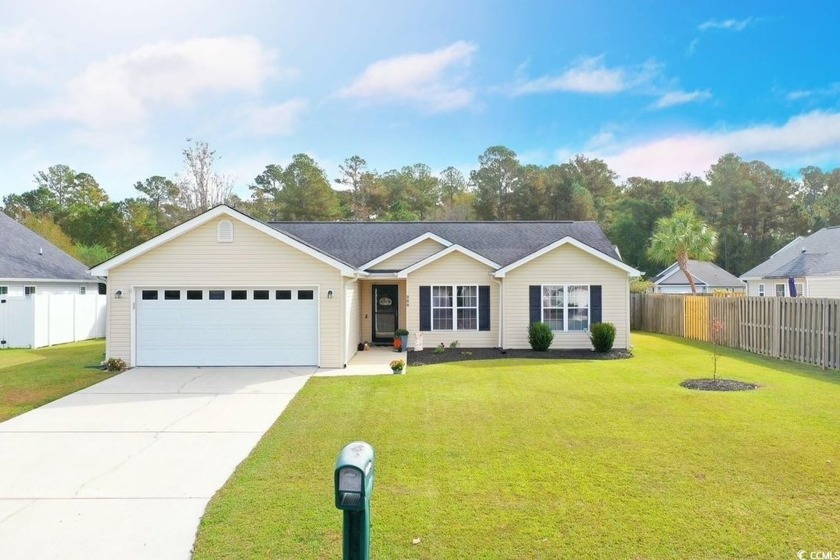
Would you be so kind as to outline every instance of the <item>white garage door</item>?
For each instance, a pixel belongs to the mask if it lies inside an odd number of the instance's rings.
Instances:
[[[318,365],[318,319],[317,290],[313,288],[232,289],[142,288],[136,294],[136,336],[137,366],[265,366]]]

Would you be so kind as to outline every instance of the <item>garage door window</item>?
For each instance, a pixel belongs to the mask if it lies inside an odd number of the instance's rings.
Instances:
[[[232,290],[231,293],[231,299],[234,300],[246,300],[247,298],[247,290]]]
[[[268,300],[269,298],[269,291],[267,290],[254,290],[253,295],[253,299],[256,300]]]
[[[143,300],[157,300],[158,298],[158,291],[156,290],[143,290],[141,296]]]
[[[310,300],[314,299],[314,291],[312,290],[298,290],[297,295],[299,300]]]
[[[208,299],[211,300],[224,300],[225,298],[225,291],[223,290],[209,290],[208,295]]]
[[[165,290],[164,293],[164,299],[167,300],[179,300],[181,299],[181,295],[180,290]]]
[[[186,299],[189,300],[202,300],[203,298],[203,291],[201,290],[187,290],[187,295]]]
[[[275,293],[275,299],[280,300],[290,300],[292,299],[291,294],[292,294],[291,290],[277,290]]]

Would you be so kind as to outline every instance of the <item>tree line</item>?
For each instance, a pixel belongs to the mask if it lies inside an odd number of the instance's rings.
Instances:
[[[220,157],[205,142],[189,140],[183,154],[183,169],[171,178],[156,174],[135,183],[136,196],[113,202],[93,176],[59,163],[35,174],[31,190],[3,197],[4,211],[91,266],[147,240],[222,202],[263,221],[381,220],[396,221],[431,220],[446,221],[493,220],[595,220],[618,248],[625,262],[652,276],[664,267],[650,260],[647,250],[658,219],[671,216],[678,210],[691,210],[718,233],[717,263],[737,276],[761,262],[793,238],[827,226],[840,225],[840,169],[824,171],[818,167],[805,167],[799,180],[760,161],[745,161],[735,154],[724,154],[702,177],[687,175],[676,181],[660,181],[634,176],[621,182],[604,161],[579,155],[562,164],[543,166],[521,163],[515,151],[503,146],[491,146],[478,157],[477,167],[466,174],[452,166],[436,172],[423,162],[379,173],[357,154],[344,160],[333,182],[313,158],[305,154],[295,154],[287,165],[270,164],[250,182],[246,198],[233,194],[234,179],[218,171]]]

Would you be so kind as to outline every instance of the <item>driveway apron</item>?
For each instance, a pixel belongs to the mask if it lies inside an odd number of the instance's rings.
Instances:
[[[189,559],[198,523],[211,496],[221,487],[316,369],[312,368],[137,368],[0,424],[0,557],[4,559]]]

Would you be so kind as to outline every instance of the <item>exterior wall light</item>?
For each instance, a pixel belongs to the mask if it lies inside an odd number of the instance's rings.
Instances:
[[[327,293],[327,297],[328,299],[332,299],[333,297],[333,292],[332,290],[328,290]]]

